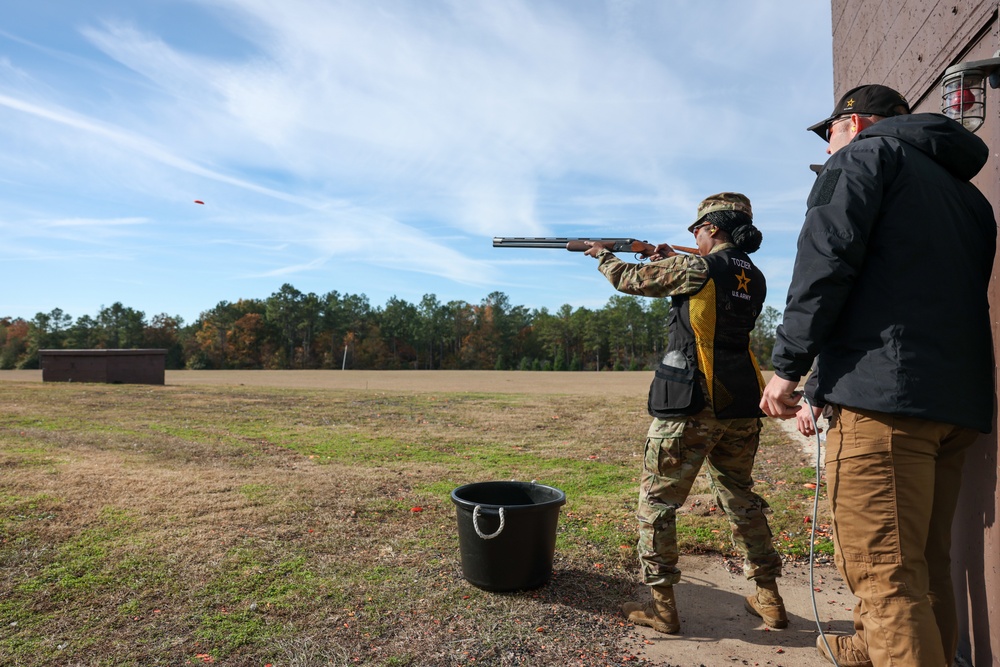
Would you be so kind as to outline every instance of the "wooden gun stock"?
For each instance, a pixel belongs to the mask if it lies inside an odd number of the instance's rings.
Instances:
[[[612,252],[631,252],[639,255],[646,256],[652,255],[656,247],[643,241],[628,239],[623,240],[605,241],[613,244]],[[591,248],[586,239],[570,240],[566,243],[566,249],[575,252],[584,252]]]

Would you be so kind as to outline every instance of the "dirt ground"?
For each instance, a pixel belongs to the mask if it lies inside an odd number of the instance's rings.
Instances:
[[[166,385],[204,385],[265,386],[294,388],[393,391],[415,391],[497,393],[607,395],[635,395],[642,398],[648,390],[651,374],[645,371],[618,372],[442,371],[404,371],[322,370],[302,371],[290,370],[268,371],[168,371],[165,378]],[[42,382],[41,370],[0,371],[0,381]],[[764,372],[766,381],[771,372]]]
[[[743,609],[743,597],[752,592],[752,584],[746,581],[734,564],[717,555],[684,555],[680,564],[685,577],[676,590],[682,625],[681,635],[665,636],[646,628],[635,628],[623,649],[654,665],[688,667],[738,665],[782,667],[821,667],[830,664],[818,655],[815,646],[817,630],[811,595],[814,591],[823,631],[851,632],[851,609],[855,601],[830,563],[817,564],[811,586],[808,563],[788,563],[779,584],[791,621],[788,630],[768,630]],[[579,372],[419,371],[167,371],[166,385],[235,385],[386,392],[401,391],[613,395],[635,395],[638,402],[644,400],[650,377],[649,372],[608,372],[584,374]],[[0,381],[41,382],[41,371],[1,371]],[[643,586],[636,586],[634,599],[642,599],[649,594]],[[808,452],[812,443],[798,439],[798,445]]]
[[[642,372],[592,372],[468,371],[354,371],[319,370],[311,371],[167,371],[166,384],[236,384],[266,386],[383,391],[414,391],[492,393],[611,395],[631,395],[644,396],[648,389],[651,374]]]

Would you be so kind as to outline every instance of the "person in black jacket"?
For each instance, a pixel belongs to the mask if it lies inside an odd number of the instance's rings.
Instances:
[[[830,405],[826,466],[833,515],[837,566],[855,596],[855,635],[818,637],[817,648],[827,658],[827,642],[840,665],[949,665],[954,659],[958,636],[950,569],[950,538],[965,449],[982,433],[992,430],[994,369],[988,297],[996,240],[996,223],[990,203],[970,181],[983,167],[990,153],[984,142],[956,122],[940,114],[912,114],[903,96],[886,86],[866,85],[847,91],[829,117],[809,128],[828,141],[830,157],[811,190],[781,325],[777,329],[773,360],[775,375],[765,389],[760,407],[771,417],[790,418],[798,411],[796,387],[816,359],[815,402]]]

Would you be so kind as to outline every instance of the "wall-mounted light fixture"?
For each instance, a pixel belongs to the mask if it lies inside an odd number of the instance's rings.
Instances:
[[[1000,50],[990,59],[964,62],[952,66],[945,70],[941,85],[941,109],[943,114],[960,122],[970,131],[975,132],[981,127],[985,118],[986,96],[985,84],[988,78],[991,88],[1000,88]]]

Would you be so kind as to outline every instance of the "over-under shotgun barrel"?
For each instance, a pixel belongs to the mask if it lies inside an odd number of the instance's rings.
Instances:
[[[556,248],[579,252],[586,251],[590,247],[587,242],[611,243],[613,252],[631,252],[647,256],[653,253],[655,247],[647,242],[631,238],[620,238],[546,237],[493,237],[493,247],[532,248]],[[679,251],[698,255],[699,249],[671,244],[672,248]]]

